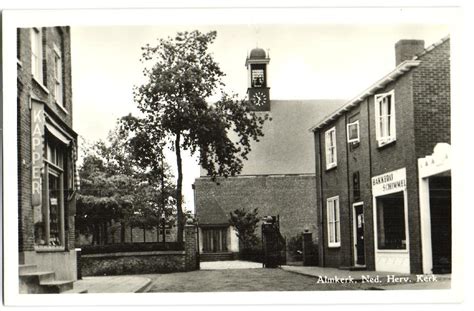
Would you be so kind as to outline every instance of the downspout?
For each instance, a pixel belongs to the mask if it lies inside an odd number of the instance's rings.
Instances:
[[[350,185],[349,162],[349,149],[348,147],[349,143],[347,143],[347,126],[348,122],[347,113],[345,113],[345,119],[344,117],[345,123],[344,131],[345,135],[344,143],[346,151],[346,165],[347,187],[347,199],[349,227],[351,228],[349,236],[350,243],[349,244],[349,255],[350,261],[349,266],[352,266],[355,258],[352,257],[355,256],[353,249],[354,241],[355,237],[353,235],[353,229],[352,229],[354,224],[352,222],[352,211],[350,191]],[[340,237],[341,239],[342,241],[342,237]]]
[[[372,170],[372,159],[371,136],[371,124],[370,119],[371,121],[370,110],[370,97],[366,97],[367,105],[367,114],[368,134],[368,138],[369,160],[369,175],[370,173],[369,180],[371,181],[371,179],[373,175]],[[372,207],[373,197],[372,188],[370,185],[369,190],[370,198],[368,203],[367,206],[371,206],[372,210],[372,220],[373,218],[373,211],[375,207],[373,205]],[[374,239],[373,244],[373,248],[374,270],[375,268],[375,258],[376,252],[375,245],[376,241]],[[376,224],[374,222],[372,225],[372,233],[371,237],[374,238],[374,233]],[[365,230],[368,230],[368,226],[364,226]],[[366,263],[365,261],[367,267],[367,252],[366,255]],[[364,219],[365,217],[365,210],[364,212]],[[366,243],[364,247],[367,247]],[[365,233],[364,231],[364,237],[365,235],[366,231]],[[364,206],[365,208],[365,203]],[[371,182],[370,183],[371,186]]]
[[[319,154],[318,161],[318,165],[320,173],[320,183],[319,196],[320,200],[319,219],[320,228],[321,232],[320,237],[321,235],[321,240],[319,243],[321,246],[320,245],[319,249],[321,253],[319,257],[321,258],[321,261],[320,266],[324,267],[325,265],[325,258],[324,253],[325,249],[324,244],[325,239],[324,232],[324,228],[323,211],[324,207],[323,192],[323,179],[322,160],[321,133],[322,132],[318,131],[318,149]],[[315,134],[314,132],[315,136],[316,138],[316,132]]]

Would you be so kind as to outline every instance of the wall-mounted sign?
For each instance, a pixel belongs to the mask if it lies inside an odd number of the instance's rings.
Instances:
[[[372,191],[375,196],[403,191],[406,187],[406,170],[407,169],[403,168],[398,170],[393,171],[373,177],[372,178]]]
[[[31,139],[32,161],[31,165],[32,171],[32,206],[37,206],[41,205],[41,175],[43,168],[43,159],[44,137],[44,125],[45,121],[44,112],[44,105],[38,102],[32,101],[31,104]]]

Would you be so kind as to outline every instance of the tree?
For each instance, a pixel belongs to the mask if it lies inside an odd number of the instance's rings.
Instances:
[[[149,186],[160,189],[152,194],[156,194],[153,199],[149,200],[149,204],[141,205],[148,207],[138,212],[146,222],[141,224],[144,227],[160,224],[164,233],[167,226],[171,226],[175,224],[172,218],[176,203],[175,191],[176,187],[171,180],[173,176],[168,165],[165,161],[163,150],[165,143],[163,136],[163,132],[156,129],[151,130],[142,120],[130,114],[121,118],[119,122],[119,131],[122,136],[127,137],[130,153],[130,160],[145,173],[144,176]],[[165,242],[166,235],[162,234],[162,241]],[[145,195],[144,197],[150,197]]]
[[[169,195],[174,193],[174,184],[170,182],[164,192],[161,184],[155,181],[170,179],[168,166],[163,162],[159,171],[152,171],[147,167],[143,166],[136,156],[137,151],[132,139],[119,127],[109,134],[107,143],[103,141],[98,141],[85,150],[85,155],[79,171],[81,182],[81,190],[78,196],[77,207],[77,225],[80,232],[93,234],[93,243],[100,244],[107,242],[107,226],[113,221],[120,222],[122,226],[122,242],[124,241],[125,225],[140,226],[144,229],[159,225],[163,222],[162,215],[169,223],[174,209],[174,197]]]
[[[224,74],[208,49],[218,34],[214,31],[203,33],[196,30],[191,32],[179,32],[174,38],[160,39],[155,47],[148,45],[143,48],[142,61],[151,65],[145,67],[144,74],[148,81],[134,90],[135,101],[143,115],[140,124],[145,132],[156,131],[154,143],[161,144],[165,142],[176,154],[177,177],[176,188],[178,228],[178,241],[183,241],[184,217],[182,206],[182,184],[183,176],[181,152],[188,149],[191,154],[199,153],[199,163],[214,180],[219,176],[228,177],[240,173],[243,163],[251,149],[249,142],[263,136],[262,128],[265,120],[269,119],[268,115],[259,115],[250,111],[250,103],[239,99],[234,95],[227,95],[223,90],[224,84],[222,80]],[[220,95],[221,99],[211,105],[209,101],[212,95]],[[229,134],[232,130],[239,137],[233,141]]]
[[[244,250],[252,249],[254,247],[258,244],[258,239],[255,232],[259,221],[257,208],[251,211],[247,211],[242,208],[241,209],[237,209],[230,213],[230,218],[229,223],[236,229],[238,238],[242,244]]]

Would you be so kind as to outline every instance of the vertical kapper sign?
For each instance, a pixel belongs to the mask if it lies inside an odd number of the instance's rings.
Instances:
[[[32,206],[41,206],[41,195],[42,191],[41,182],[41,175],[43,168],[43,156],[45,119],[44,114],[44,108],[43,104],[38,102],[32,101],[31,120],[32,132],[31,136],[32,142],[31,141],[32,151],[32,161],[31,165],[32,169]]]

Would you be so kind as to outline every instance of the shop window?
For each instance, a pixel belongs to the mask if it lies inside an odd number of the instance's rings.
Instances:
[[[350,123],[347,126],[347,133],[348,143],[358,143],[360,140],[359,126],[359,122],[357,119],[357,121]]]
[[[404,198],[404,192],[398,192],[396,193],[377,197],[376,200],[377,224],[377,233],[378,249],[384,250],[401,250],[406,249],[405,213]]]
[[[328,236],[328,247],[340,247],[340,219],[339,202],[339,198],[337,195],[336,197],[328,198],[327,201],[327,214]]]
[[[376,138],[379,147],[381,147],[392,142],[396,140],[395,112],[395,106],[394,91],[392,91],[387,93],[375,95],[375,116]]]
[[[325,132],[325,140],[326,162],[326,169],[329,169],[337,166],[337,159],[336,138],[336,131],[335,127],[334,127],[329,130]]]
[[[44,172],[42,175],[42,183],[43,187],[42,192],[42,198],[41,212],[38,218],[35,222],[35,244],[40,247],[63,247],[65,239],[65,212],[64,208],[65,180],[64,172],[65,162],[65,146],[56,141],[51,137],[47,137],[45,151]]]
[[[59,105],[63,106],[63,69],[62,52],[55,44],[54,49],[55,53],[54,66],[54,78],[55,82],[54,91],[54,96],[56,101]]]
[[[32,28],[30,32],[31,36],[31,68],[33,77],[39,82],[43,84],[43,61],[42,63],[43,56],[42,33],[41,28]]]

